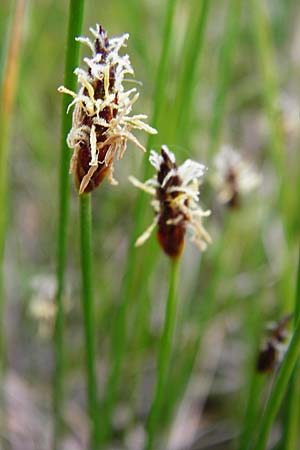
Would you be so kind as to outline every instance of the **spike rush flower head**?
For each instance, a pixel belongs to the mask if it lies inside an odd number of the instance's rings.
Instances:
[[[135,87],[126,91],[123,85],[125,73],[133,75],[133,70],[128,55],[119,55],[120,48],[125,46],[129,35],[125,34],[119,37],[109,38],[103,28],[97,24],[96,29],[90,28],[91,33],[95,38],[93,42],[87,37],[79,37],[75,39],[88,46],[92,52],[92,58],[83,58],[87,66],[87,70],[76,68],[74,72],[77,77],[80,87],[77,94],[63,86],[58,87],[59,92],[71,95],[73,99],[69,106],[67,112],[74,105],[72,128],[67,138],[68,146],[74,150],[70,166],[70,173],[75,172],[75,184],[79,189],[80,194],[93,191],[107,175],[110,184],[117,184],[113,177],[113,163],[115,155],[119,161],[123,157],[128,141],[134,143],[140,150],[145,151],[143,146],[131,132],[132,129],[140,129],[153,134],[157,131],[143,121],[148,117],[143,114],[129,116],[133,105],[137,100],[139,95]]]
[[[185,161],[182,165],[177,166],[174,154],[165,146],[162,146],[160,155],[153,150],[151,150],[149,161],[157,171],[156,175],[144,183],[142,183],[134,177],[128,177],[132,184],[148,193],[154,197],[151,203],[155,212],[155,219],[148,229],[138,238],[135,245],[140,246],[147,240],[157,224],[158,231],[157,232],[158,240],[165,253],[171,258],[176,259],[181,255],[183,248],[186,231],[189,230],[191,234],[191,240],[202,250],[206,249],[207,243],[211,242],[210,236],[202,225],[202,217],[210,215],[210,211],[203,211],[198,204],[200,180],[206,170],[205,166],[189,159]]]
[[[271,324],[267,327],[268,335],[260,349],[257,360],[256,368],[258,372],[263,373],[271,372],[278,367],[278,366],[282,361],[288,346],[288,342],[290,339],[290,334],[288,331],[288,327],[290,322],[292,318],[292,314],[285,316],[277,322]]]
[[[212,180],[218,192],[218,200],[230,208],[239,208],[241,205],[241,197],[258,187],[261,181],[261,178],[250,163],[247,161],[235,150],[231,146],[225,145],[221,149],[215,158],[215,173]]]

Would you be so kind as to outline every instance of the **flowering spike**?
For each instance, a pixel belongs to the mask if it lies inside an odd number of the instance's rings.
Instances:
[[[283,359],[287,346],[290,336],[290,334],[287,329],[290,321],[293,315],[287,315],[281,319],[277,322],[271,324],[267,327],[268,335],[259,351],[256,367],[258,372],[262,373],[271,372],[280,364]]]
[[[211,243],[211,238],[202,225],[202,217],[210,214],[210,211],[203,211],[198,204],[200,179],[206,170],[205,166],[194,161],[190,160],[185,161],[181,166],[177,167],[175,156],[166,146],[162,146],[160,155],[151,149],[149,161],[156,168],[157,173],[154,177],[143,183],[133,177],[128,177],[132,184],[153,196],[152,205],[155,212],[155,218],[153,222],[143,234],[138,239],[135,245],[140,247],[149,237],[157,224],[158,229],[157,234],[159,242],[165,253],[170,257],[174,259],[178,258],[181,254],[183,249],[185,235],[187,228],[191,233],[191,240],[198,245],[201,250],[205,250],[207,243]]]
[[[242,195],[251,191],[259,185],[261,181],[261,177],[256,173],[251,164],[244,160],[239,153],[229,146],[225,145],[220,150],[215,159],[215,165],[216,171],[213,180],[213,182],[218,192],[218,198],[220,202],[225,204],[231,208],[238,208],[240,205],[240,199]]]
[[[129,35],[125,34],[119,37],[108,38],[106,31],[97,24],[95,29],[89,28],[95,40],[93,41],[86,37],[77,37],[76,40],[88,46],[92,52],[92,58],[83,58],[87,66],[87,70],[76,68],[74,72],[80,86],[78,93],[73,92],[63,86],[58,87],[58,91],[69,95],[73,98],[68,108],[74,107],[72,123],[72,128],[67,139],[68,146],[74,150],[70,166],[70,172],[75,172],[75,181],[80,194],[90,192],[96,188],[107,175],[110,184],[117,184],[113,177],[113,163],[115,155],[121,159],[126,149],[128,139],[143,151],[147,151],[131,132],[132,129],[140,129],[155,135],[156,130],[142,121],[148,117],[142,114],[130,116],[133,104],[138,100],[138,94],[136,88],[125,91],[123,84],[125,74],[134,74],[128,55],[119,55],[120,48],[125,46]]]

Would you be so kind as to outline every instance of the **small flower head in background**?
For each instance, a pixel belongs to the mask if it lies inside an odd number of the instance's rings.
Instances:
[[[53,333],[57,310],[56,299],[57,284],[55,276],[48,274],[40,274],[33,277],[31,284],[32,294],[30,299],[28,312],[31,318],[36,321],[38,328],[38,333],[39,337],[46,340],[51,338]],[[68,295],[64,299],[64,308],[67,313],[70,309],[71,306]]]
[[[218,198],[220,202],[232,208],[240,207],[240,199],[242,195],[251,191],[257,187],[261,183],[261,178],[255,171],[251,164],[244,160],[240,154],[231,147],[226,145],[227,146],[223,146],[215,158],[215,173],[212,180],[218,192]]]
[[[129,35],[125,34],[119,37],[109,38],[103,28],[97,24],[96,29],[89,28],[95,39],[94,43],[87,37],[78,37],[76,40],[87,45],[92,50],[92,58],[83,58],[87,66],[87,70],[76,68],[74,72],[77,76],[80,87],[78,94],[62,86],[58,88],[59,92],[71,95],[73,99],[67,110],[74,105],[72,128],[67,139],[68,146],[74,150],[71,161],[70,172],[75,172],[75,181],[80,193],[90,192],[96,188],[107,175],[111,184],[117,184],[113,177],[113,163],[115,155],[121,160],[125,152],[128,139],[144,152],[145,149],[131,132],[133,128],[140,129],[152,134],[157,131],[142,121],[148,117],[142,114],[130,116],[130,112],[139,95],[136,88],[125,91],[123,84],[125,74],[134,74],[128,55],[119,55],[120,48],[125,46]]]
[[[281,113],[282,117],[283,129],[284,131],[290,138],[294,136],[299,129],[299,105],[298,100],[296,95],[291,95],[287,93],[282,93],[279,98],[279,109]]]
[[[287,348],[287,342],[289,339],[289,333],[287,328],[292,317],[292,315],[287,315],[277,322],[270,324],[267,328],[268,336],[261,348],[258,355],[257,362],[257,371],[261,373],[272,372],[282,361]]]
[[[200,180],[207,168],[203,165],[191,160],[186,160],[182,165],[177,166],[174,154],[165,146],[163,146],[160,155],[152,150],[150,156],[150,162],[157,171],[156,175],[144,183],[142,183],[133,177],[128,178],[134,185],[148,193],[154,197],[151,203],[155,212],[155,219],[148,229],[141,235],[136,242],[136,246],[142,245],[149,237],[156,225],[158,228],[158,239],[161,246],[167,255],[172,258],[180,257],[183,247],[185,234],[187,229],[191,232],[191,240],[197,244],[201,250],[205,250],[207,243],[211,243],[211,238],[203,226],[201,217],[210,215],[209,211],[203,211],[198,204]]]

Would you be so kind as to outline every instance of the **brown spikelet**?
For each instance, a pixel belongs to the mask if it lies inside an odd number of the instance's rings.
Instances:
[[[78,68],[74,71],[81,86],[77,94],[61,86],[58,91],[71,95],[74,99],[69,106],[75,105],[73,114],[72,127],[67,140],[69,147],[74,149],[69,172],[75,172],[75,183],[81,194],[91,192],[107,177],[111,184],[117,184],[113,177],[113,164],[115,156],[120,160],[126,150],[127,140],[132,141],[141,151],[146,151],[130,131],[134,128],[142,129],[149,133],[157,133],[154,129],[143,122],[145,115],[130,116],[131,109],[138,97],[135,87],[127,92],[123,86],[124,77],[126,73],[133,74],[128,55],[119,56],[119,49],[124,45],[129,35],[125,34],[121,37],[109,39],[107,34],[101,26],[97,25],[96,29],[90,29],[95,38],[93,42],[89,39],[82,37],[76,39],[89,46],[92,51],[92,58],[83,58],[88,67],[88,71]]]
[[[152,150],[150,156],[150,162],[156,168],[157,172],[156,176],[144,183],[141,183],[133,177],[130,177],[130,182],[154,196],[152,203],[155,211],[155,218],[153,223],[137,241],[135,245],[141,245],[150,235],[155,225],[157,224],[157,235],[159,243],[163,250],[170,258],[175,259],[181,256],[184,245],[185,235],[188,228],[191,232],[193,241],[203,250],[206,248],[206,243],[211,241],[210,237],[202,225],[202,216],[209,215],[209,211],[203,212],[201,208],[197,204],[199,192],[199,180],[205,172],[205,168],[203,165],[190,160],[185,161],[181,166],[177,166],[174,154],[165,146],[163,145],[160,156]]]

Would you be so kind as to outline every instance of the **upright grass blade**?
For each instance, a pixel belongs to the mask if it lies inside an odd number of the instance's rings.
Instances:
[[[187,36],[184,48],[181,79],[177,90],[176,101],[176,107],[177,117],[174,124],[176,128],[175,144],[182,143],[188,145],[187,141],[188,127],[190,120],[190,116],[192,109],[192,105],[193,95],[195,91],[196,78],[199,60],[201,56],[204,43],[204,39],[209,9],[211,2],[210,0],[202,0],[198,16],[195,25],[193,25],[195,14],[195,7],[199,7],[199,1],[195,2],[192,8],[191,15],[189,22]]]
[[[249,449],[249,445],[253,436],[253,431],[255,428],[257,422],[260,403],[262,391],[265,381],[265,375],[255,372],[252,377],[250,381],[250,385],[247,402],[244,420],[242,432],[241,437],[241,442],[239,448],[241,450],[245,450]]]
[[[257,367],[258,350],[261,338],[261,299],[256,297],[257,298],[251,298],[248,307],[245,311],[244,319],[246,324],[247,332],[245,338],[250,348],[250,354],[247,360],[244,375],[247,388],[245,413],[242,419],[242,427],[239,446],[239,450],[247,450],[249,447],[249,443],[254,440],[253,431],[259,416],[261,406],[263,389],[265,385],[268,374],[262,373],[257,371]]]
[[[271,139],[272,153],[277,171],[281,172],[284,165],[284,155],[283,151],[284,145],[283,131],[278,108],[278,91],[279,91],[276,67],[275,62],[275,56],[273,50],[270,26],[267,17],[267,13],[265,7],[265,2],[260,0],[251,0],[251,8],[253,20],[253,25],[254,41],[256,46],[258,59],[260,67],[263,85],[262,87],[264,100],[267,114],[269,119],[271,130]]]
[[[285,427],[282,445],[282,450],[292,450],[296,449],[299,442],[299,431],[300,409],[300,363],[299,357],[291,379],[290,386],[288,394],[287,411],[287,419],[285,422]],[[297,276],[296,296],[294,312],[294,325],[296,328],[297,321],[300,317],[300,256],[299,258]]]
[[[224,227],[222,235],[215,249],[214,266],[213,275],[207,288],[203,294],[200,305],[194,318],[198,331],[196,335],[189,344],[189,351],[180,358],[176,358],[181,362],[178,364],[177,373],[175,373],[167,388],[166,398],[167,398],[164,408],[164,413],[161,419],[164,425],[169,425],[177,406],[184,395],[191,377],[201,346],[203,337],[208,323],[213,316],[217,309],[216,294],[223,267],[224,245],[228,240],[232,231],[232,227],[237,217],[227,217]],[[191,290],[191,299],[187,307],[188,308],[199,301],[199,297],[198,293],[199,287],[198,280],[202,278],[198,276],[197,281]],[[200,274],[201,262],[200,260],[198,272]],[[187,310],[183,315],[187,316]]]
[[[292,450],[297,449],[299,442],[299,424],[300,410],[299,412],[300,404],[300,377],[299,362],[298,360],[289,384],[288,395],[288,399],[286,407],[286,418],[284,421],[284,427],[282,443],[280,448],[283,450]]]
[[[0,113],[0,212],[0,305],[0,374],[4,367],[5,356],[4,335],[4,323],[3,318],[5,306],[5,302],[3,268],[4,251],[7,219],[8,181],[9,140],[14,101],[16,90],[22,40],[23,23],[26,5],[26,0],[18,0],[16,4],[13,23],[9,39],[9,43],[3,76],[3,80],[1,88]]]
[[[63,96],[62,103],[62,114],[59,173],[59,201],[58,222],[56,274],[57,278],[57,292],[56,299],[57,311],[54,335],[55,365],[54,382],[54,448],[58,448],[58,443],[62,430],[62,415],[64,384],[64,314],[63,299],[65,280],[65,271],[67,251],[67,243],[69,212],[69,168],[70,152],[66,143],[66,138],[72,124],[72,116],[66,114],[67,107],[69,102],[68,96]],[[77,79],[73,72],[78,63],[80,46],[75,40],[75,37],[81,34],[84,11],[84,0],[70,0],[69,7],[69,16],[65,66],[64,85],[76,92]]]
[[[147,440],[145,450],[152,450],[161,409],[163,402],[164,393],[168,378],[174,333],[176,324],[177,306],[178,305],[177,290],[179,267],[179,259],[175,260],[171,260],[171,265],[168,297],[166,305],[164,324],[163,332],[160,344],[159,351],[157,369],[157,379],[156,383],[153,403],[151,408],[147,425]]]
[[[259,424],[258,438],[254,447],[255,450],[265,450],[267,447],[268,439],[272,425],[275,419],[281,404],[282,400],[287,388],[289,380],[295,367],[298,358],[300,353],[300,316],[294,319],[296,320],[296,324],[292,339],[277,377],[275,381],[273,389],[267,402],[263,416]],[[300,304],[300,247],[299,249],[299,256],[295,300],[295,306]],[[298,306],[297,307],[297,312],[299,313]]]
[[[279,182],[279,204],[284,220],[287,237],[290,238],[289,233],[290,216],[291,212],[289,206],[287,192],[288,177],[284,169],[286,167],[285,160],[285,142],[282,122],[279,107],[279,89],[277,71],[273,49],[271,32],[264,0],[251,0],[250,4],[253,20],[253,25],[254,41],[261,73],[262,81],[262,94],[265,107],[270,126],[270,140],[271,154]]]
[[[205,31],[209,12],[210,0],[204,0],[200,2],[197,0],[191,4],[191,10],[184,47],[179,57],[181,62],[182,72],[179,78],[174,110],[174,122],[172,125],[168,116],[168,124],[162,123],[163,129],[170,128],[170,134],[175,134],[175,141],[177,145],[181,144],[188,147],[189,122],[189,118],[193,109],[193,97],[196,85],[195,79],[197,74],[198,64],[203,50]],[[150,305],[150,299],[147,293],[147,289],[143,289],[140,296],[137,307],[133,339],[135,348],[142,348],[147,337],[148,327],[148,321]],[[149,249],[146,260],[148,277],[155,264],[154,262],[157,255],[158,246],[154,243]],[[171,138],[173,143],[174,137]],[[195,18],[196,11],[198,13]]]
[[[202,299],[202,306],[199,310],[198,321],[198,325],[199,329],[196,338],[188,345],[189,350],[186,355],[181,355],[183,356],[177,372],[174,376],[166,390],[166,399],[163,410],[161,412],[162,427],[167,427],[170,423],[173,417],[177,407],[182,399],[185,393],[191,377],[201,346],[203,337],[207,328],[207,326],[215,311],[216,313],[216,305],[213,298],[209,295]],[[214,287],[209,292],[213,294]]]
[[[116,395],[126,346],[126,339],[127,335],[126,324],[127,310],[132,295],[133,281],[135,275],[136,263],[136,251],[134,243],[140,231],[143,220],[146,200],[144,193],[140,192],[138,198],[134,216],[134,229],[129,247],[126,271],[124,276],[121,300],[112,331],[112,351],[113,359],[108,381],[107,394],[104,403],[106,421],[109,425],[111,421],[111,416]],[[176,0],[168,0],[166,13],[165,24],[163,35],[163,44],[157,71],[155,87],[154,103],[151,126],[157,127],[158,122],[164,99],[164,88],[167,78],[167,72],[169,55],[171,46],[172,28],[173,18],[176,4]],[[144,178],[148,178],[149,168],[148,158],[145,158],[144,169]],[[153,144],[154,135],[149,135],[147,145],[148,150]]]
[[[227,21],[223,37],[223,44],[221,48],[218,67],[218,77],[215,96],[212,111],[212,119],[210,129],[210,150],[211,154],[214,154],[219,145],[223,120],[224,118],[225,102],[229,84],[231,73],[233,56],[238,34],[242,4],[242,0],[230,0],[228,11]]]
[[[97,391],[96,366],[95,353],[95,316],[93,298],[93,285],[92,262],[92,224],[91,201],[91,194],[84,194],[79,197],[80,209],[80,233],[81,255],[82,292],[82,303],[84,323],[85,344],[86,358],[86,372],[87,400],[91,431],[91,447],[93,450],[97,449],[98,433],[98,414]]]

